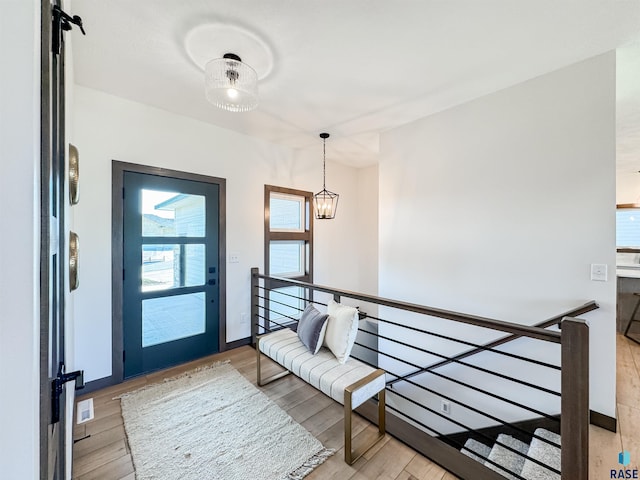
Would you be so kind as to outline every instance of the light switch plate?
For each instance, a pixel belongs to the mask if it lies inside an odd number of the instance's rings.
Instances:
[[[591,281],[607,281],[607,264],[591,264]]]

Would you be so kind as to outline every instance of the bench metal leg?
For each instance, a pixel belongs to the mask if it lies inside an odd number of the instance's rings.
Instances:
[[[385,437],[386,409],[386,399],[384,387],[378,394],[378,434],[372,442],[361,445],[354,450],[353,447],[352,424],[352,417],[353,413],[352,404],[352,391],[349,389],[345,389],[344,396],[344,424],[345,452],[345,462],[350,465],[354,463],[365,453],[381,440]],[[383,371],[379,370],[363,380],[378,375]]]
[[[261,359],[262,355],[260,350],[259,343],[262,337],[256,337],[256,349],[257,381],[257,386],[263,386],[268,384],[289,374],[290,372],[286,370],[265,379],[262,378],[261,365]]]

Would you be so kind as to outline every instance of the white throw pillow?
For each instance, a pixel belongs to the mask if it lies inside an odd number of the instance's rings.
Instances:
[[[346,306],[330,300],[327,311],[329,316],[326,329],[323,345],[327,346],[333,353],[337,359],[339,363],[343,364],[347,361],[352,349],[357,335],[359,318],[357,308]]]

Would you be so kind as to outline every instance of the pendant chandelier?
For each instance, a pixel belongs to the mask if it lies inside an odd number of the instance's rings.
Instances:
[[[258,104],[258,96],[257,75],[255,70],[247,64],[243,63],[238,55],[231,53],[226,53],[223,57],[209,61],[205,68],[205,92],[207,100],[214,105],[225,110],[235,112],[245,112],[255,109]]]
[[[323,140],[323,190],[314,195],[313,201],[316,219],[334,219],[336,212],[338,203],[339,195],[326,189],[326,139],[330,136],[329,133],[322,133],[319,135]]]

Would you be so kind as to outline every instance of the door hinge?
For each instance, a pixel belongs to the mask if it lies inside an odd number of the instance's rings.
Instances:
[[[68,373],[65,373],[65,366],[63,362],[60,362],[57,376],[51,381],[51,425],[60,421],[60,397],[64,389],[64,385],[68,382],[75,381],[75,389],[78,390],[84,388],[84,371],[80,370]]]
[[[122,357],[123,364],[125,362],[126,356],[126,352],[127,351],[123,350]]]
[[[122,279],[124,282],[125,278],[125,269],[123,269],[122,272]]]
[[[123,186],[122,191],[122,199],[125,199],[125,189]]]
[[[83,35],[86,35],[83,25],[81,17],[76,15],[71,16],[65,12],[56,4],[52,9],[52,51],[54,55],[59,55],[63,39],[63,32],[71,30],[73,25],[77,25],[80,29]]]

